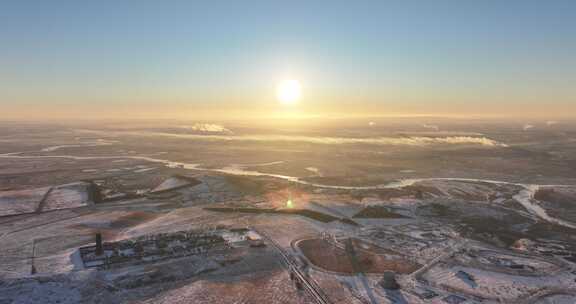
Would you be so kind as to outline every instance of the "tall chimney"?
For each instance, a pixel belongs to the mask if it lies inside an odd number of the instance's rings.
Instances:
[[[97,255],[101,255],[103,254],[102,237],[101,233],[99,231],[95,236],[96,247],[95,254]]]
[[[399,289],[400,287],[397,282],[395,277],[395,273],[392,271],[385,271],[382,278],[380,282],[380,284],[383,288],[391,290]]]

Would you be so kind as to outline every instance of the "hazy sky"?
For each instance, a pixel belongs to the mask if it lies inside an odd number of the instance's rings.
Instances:
[[[394,115],[398,114],[576,116],[576,1],[507,1],[503,0],[455,1],[272,1],[93,1],[22,1],[0,1],[0,118],[71,117],[201,117],[291,114],[322,115]],[[279,80],[298,79],[303,85],[303,97],[298,106],[287,107],[277,104],[274,90]]]

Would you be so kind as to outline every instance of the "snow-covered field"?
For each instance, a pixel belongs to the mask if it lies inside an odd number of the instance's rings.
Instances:
[[[87,204],[92,203],[90,199],[89,192],[89,188],[90,184],[85,182],[78,182],[69,184],[61,185],[54,187],[46,199],[43,206],[42,211],[47,211],[59,209],[70,208],[74,208],[86,205]]]
[[[47,187],[40,188],[27,190],[0,191],[0,216],[11,215],[25,213],[31,213],[36,211],[39,204],[47,192],[51,188]]]

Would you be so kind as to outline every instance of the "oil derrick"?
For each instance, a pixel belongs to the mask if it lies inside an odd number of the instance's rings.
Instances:
[[[34,239],[33,242],[33,246],[31,260],[31,274],[33,275],[37,273],[37,270],[35,266],[35,262],[36,248],[36,239]]]
[[[102,235],[100,232],[95,235],[95,240],[96,244],[95,249],[95,254],[98,255],[98,256],[103,254],[102,236]]]

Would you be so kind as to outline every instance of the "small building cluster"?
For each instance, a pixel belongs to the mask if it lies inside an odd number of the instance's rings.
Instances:
[[[230,230],[226,229],[215,229],[204,231],[193,230],[142,236],[132,239],[123,240],[116,242],[102,243],[100,234],[96,234],[96,244],[92,246],[81,247],[79,250],[85,268],[108,268],[125,264],[136,264],[192,255],[202,254],[209,251],[220,250],[230,248],[231,243],[242,242],[254,242],[255,237],[251,234],[249,230],[235,229]],[[262,241],[258,240],[258,244]]]

